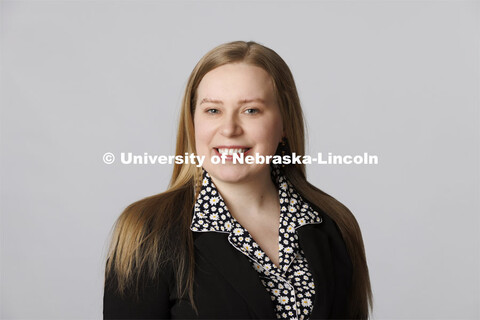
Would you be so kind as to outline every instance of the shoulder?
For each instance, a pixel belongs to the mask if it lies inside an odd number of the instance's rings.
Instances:
[[[328,212],[328,211],[313,203],[309,202],[309,204],[316,213],[321,217],[322,221],[321,225],[320,223],[321,228],[327,231],[333,235],[337,235],[339,233],[341,234],[340,230],[336,222],[335,221]]]
[[[348,239],[342,232],[339,226],[336,221],[332,218],[333,214],[328,212],[328,210],[323,209],[316,205],[311,203],[309,203],[312,207],[319,215],[322,219],[322,223],[318,224],[317,226],[326,236],[333,253],[340,259],[346,263],[350,265],[351,262],[345,240]],[[338,214],[336,216],[338,219]]]
[[[134,287],[129,287],[121,293],[118,289],[118,277],[114,274],[105,279],[104,293],[103,298],[103,315],[104,319],[137,318],[169,318],[169,313],[170,293],[174,290],[172,278],[171,274],[173,271],[169,265],[165,265],[162,269],[161,267],[155,278],[148,277],[146,272],[141,274]]]

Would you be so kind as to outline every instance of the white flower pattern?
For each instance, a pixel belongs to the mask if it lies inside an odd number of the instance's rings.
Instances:
[[[208,173],[204,171],[202,182],[202,188],[195,204],[192,222],[190,229],[197,232],[211,231],[228,233],[228,239],[232,246],[247,256],[253,267],[259,274],[260,280],[270,295],[275,308],[275,314],[278,319],[289,319],[304,320],[309,319],[313,306],[315,295],[315,284],[303,251],[299,246],[296,229],[306,224],[321,223],[322,219],[319,213],[313,210],[294,189],[290,182],[280,172],[278,166],[272,166],[272,179],[278,187],[279,191],[280,212],[279,237],[279,268],[271,262],[269,258],[253,239],[247,230],[230,214],[223,199],[213,183]],[[216,212],[222,213],[220,217]]]

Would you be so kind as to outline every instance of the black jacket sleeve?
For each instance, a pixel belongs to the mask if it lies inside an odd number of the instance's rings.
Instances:
[[[110,277],[105,280],[103,303],[103,319],[170,319],[170,292],[171,290],[168,278],[165,274],[161,274],[154,280],[146,280],[145,277],[140,277],[138,289],[138,296],[134,294],[134,289],[127,290],[122,297],[117,290],[117,280],[115,276]]]

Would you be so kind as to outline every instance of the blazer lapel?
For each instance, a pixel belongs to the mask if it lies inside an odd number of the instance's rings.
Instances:
[[[301,227],[297,229],[299,240],[299,244],[304,252],[314,279],[315,287],[315,297],[312,312],[310,318],[313,319],[319,318],[324,319],[330,317],[329,310],[331,310],[332,300],[331,296],[334,291],[334,273],[331,259],[331,255],[328,237],[316,224],[309,224]]]
[[[195,245],[201,255],[219,270],[218,271],[233,287],[240,294],[256,315],[258,318],[271,319],[275,319],[274,306],[268,293],[261,282],[257,271],[253,269],[247,257],[232,246],[228,241],[228,234],[215,232],[203,232],[201,233],[195,233]]]

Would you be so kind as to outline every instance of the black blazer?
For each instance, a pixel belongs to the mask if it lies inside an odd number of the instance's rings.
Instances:
[[[129,296],[121,299],[109,285],[115,285],[115,279],[105,283],[103,313],[105,319],[189,319],[193,318],[212,319],[276,319],[273,301],[261,282],[257,271],[253,269],[247,257],[232,246],[227,240],[228,234],[215,232],[193,232],[194,236],[196,267],[195,272],[194,299],[199,312],[196,316],[188,299],[178,299],[173,271],[167,267],[156,282],[147,282],[141,286],[139,302]],[[352,276],[352,264],[339,230],[335,222],[319,209],[313,207],[322,217],[323,223],[305,225],[298,228],[299,245],[303,249],[314,279],[316,293],[310,319],[330,319],[347,318],[347,305]]]

